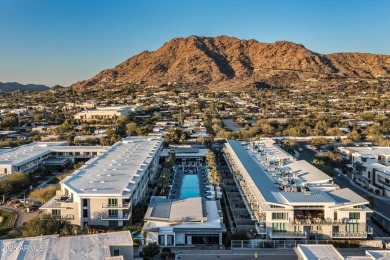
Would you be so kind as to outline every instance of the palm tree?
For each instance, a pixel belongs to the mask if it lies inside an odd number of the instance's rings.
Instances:
[[[167,168],[163,168],[159,177],[157,181],[157,185],[161,188],[161,194],[165,194],[166,190],[170,183],[170,177],[171,173],[170,169]]]
[[[221,183],[221,179],[222,181],[221,174],[216,170],[218,169],[214,168],[209,172],[210,183],[214,186],[215,198],[216,201],[217,199],[217,185],[218,187]]]
[[[213,168],[217,167],[216,166],[215,157],[214,153],[210,150],[209,150],[206,155],[206,160],[210,169]]]

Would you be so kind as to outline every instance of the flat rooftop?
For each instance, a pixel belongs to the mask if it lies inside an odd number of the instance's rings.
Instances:
[[[375,155],[390,154],[390,147],[377,147],[373,146],[368,147],[364,146],[360,146],[358,147],[345,147],[345,149],[347,149],[351,151],[352,152],[356,152],[362,155],[370,156],[371,155]]]
[[[150,203],[146,214],[144,218],[146,220],[152,220],[172,222],[202,222],[206,220],[206,212],[202,209],[205,202],[201,197],[188,198],[184,199],[169,199],[158,197],[152,198]]]
[[[374,168],[379,171],[387,175],[390,175],[390,165],[386,165],[388,166],[378,163],[367,163],[366,165],[366,163],[363,165],[368,166]]]
[[[144,219],[145,221],[144,229],[172,229],[175,231],[181,230],[182,231],[200,230],[221,231],[226,231],[226,229],[220,218],[217,202],[213,200],[205,200],[200,197],[191,198],[174,200],[158,197],[155,201],[150,204]],[[153,207],[162,204],[163,208],[153,212]],[[152,215],[156,217],[149,217]],[[199,221],[194,221],[196,219]]]
[[[303,245],[301,244],[297,246],[296,251],[299,256],[300,257],[305,260],[320,259],[322,259],[343,260],[344,258],[333,245]]]
[[[31,260],[60,259],[80,260],[78,259],[104,259],[111,256],[110,250],[110,246],[121,245],[126,245],[133,246],[132,238],[129,231],[118,231],[120,232],[103,233],[99,234],[62,237],[55,235],[36,237],[19,238],[3,240],[0,240],[0,246],[3,248],[14,248],[22,250],[2,250],[0,253],[0,260],[18,260],[20,259]]]
[[[114,144],[111,148],[101,155],[90,160],[82,167],[60,182],[81,196],[86,195],[110,195],[123,196],[127,197],[132,194],[137,184],[145,173],[146,169],[162,144],[163,140],[161,136],[150,136],[146,137],[130,137]]]
[[[331,206],[339,204],[360,203],[367,203],[367,200],[347,188],[337,190],[323,191],[314,189],[317,188],[316,183],[323,184],[327,187],[329,181],[333,179],[315,167],[308,163],[303,161],[293,161],[288,163],[284,166],[287,175],[282,176],[280,173],[276,174],[265,170],[266,166],[262,166],[260,162],[257,158],[257,154],[252,151],[244,144],[239,141],[227,140],[227,143],[232,149],[242,165],[248,174],[243,176],[260,203],[264,198],[266,202],[271,203],[295,205],[301,203],[317,205],[320,203],[325,203]],[[295,181],[291,186],[299,186],[312,183],[314,191],[285,191],[279,189],[280,185],[284,183],[289,186],[288,179]],[[262,204],[263,210],[265,205]]]
[[[19,166],[34,159],[47,154],[51,152],[50,148],[54,147],[65,146],[69,146],[69,142],[36,142],[18,147],[12,149],[8,149],[0,154],[0,165],[2,164]]]

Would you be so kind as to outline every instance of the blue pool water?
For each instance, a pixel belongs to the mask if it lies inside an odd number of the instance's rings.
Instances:
[[[186,198],[199,197],[199,180],[197,175],[185,175],[184,177],[183,175],[181,190],[180,198]]]

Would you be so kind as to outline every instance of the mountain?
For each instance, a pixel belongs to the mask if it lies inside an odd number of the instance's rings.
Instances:
[[[0,82],[0,91],[6,92],[10,92],[19,90],[26,91],[45,91],[51,89],[47,86],[43,85],[32,84],[28,84],[24,85],[16,82],[8,82],[6,83]]]
[[[236,89],[259,83],[270,85],[288,86],[310,81],[329,81],[333,79],[343,79],[347,78],[362,79],[390,78],[390,55],[380,55],[361,53],[337,53],[325,55],[319,54],[307,49],[302,45],[286,41],[278,41],[274,43],[262,43],[255,40],[241,40],[230,36],[208,37],[191,36],[186,38],[176,38],[166,43],[156,51],[145,51],[126,60],[112,69],[103,70],[94,77],[90,79],[75,83],[71,86],[78,91],[88,88],[102,87],[104,83],[145,82],[149,84],[162,84],[170,82],[189,83],[206,86],[212,89]]]

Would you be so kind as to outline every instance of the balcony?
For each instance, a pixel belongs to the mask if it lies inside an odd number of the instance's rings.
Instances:
[[[266,234],[266,227],[265,222],[256,222],[255,225],[256,230],[258,234]]]
[[[302,219],[298,218],[292,219],[290,218],[289,222],[293,225],[303,225],[305,226],[314,224],[323,225],[339,225],[347,223],[345,220],[333,220],[329,218],[325,219],[317,218],[310,218]],[[350,223],[354,223],[352,222],[347,222]]]
[[[63,216],[56,215],[52,215],[53,217],[59,220],[73,220],[75,219],[73,214],[69,214],[65,215],[61,215]]]
[[[351,232],[342,231],[338,232],[332,233],[332,238],[337,238],[354,239],[352,238],[359,239],[366,239],[367,237],[367,233],[366,231],[356,232]]]
[[[131,216],[131,214],[124,214],[123,216],[115,215],[106,215],[106,214],[101,216],[101,220],[129,220]]]
[[[132,203],[128,202],[130,203],[116,204],[114,204],[102,203],[102,208],[106,208],[121,209],[129,209],[131,207]]]
[[[289,238],[307,238],[307,233],[305,232],[289,232],[291,231],[283,232],[279,232],[269,231],[269,234],[270,238],[274,239]]]

